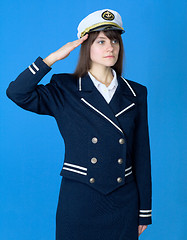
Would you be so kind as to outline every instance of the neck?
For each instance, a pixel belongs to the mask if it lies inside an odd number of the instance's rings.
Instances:
[[[106,86],[110,85],[111,82],[113,78],[113,76],[111,68],[109,67],[98,66],[92,65],[92,66],[89,71],[95,78],[97,80],[106,85]]]

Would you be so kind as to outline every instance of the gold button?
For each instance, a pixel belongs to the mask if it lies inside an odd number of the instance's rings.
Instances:
[[[118,161],[119,164],[122,164],[123,163],[123,159],[121,158],[119,158]]]
[[[93,157],[92,159],[91,157],[91,161],[93,164],[97,163],[97,158]]]
[[[98,142],[98,139],[95,137],[92,138],[92,143],[94,143],[94,144]]]
[[[95,179],[94,178],[90,178],[90,183],[94,183],[95,181]]]
[[[119,138],[119,143],[121,144],[125,144],[123,143],[125,142],[123,138],[121,138],[120,140]]]
[[[117,180],[118,183],[122,182],[122,178],[120,177],[118,177]]]

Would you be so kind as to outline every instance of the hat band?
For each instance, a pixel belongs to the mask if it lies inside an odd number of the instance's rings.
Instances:
[[[92,25],[92,26],[87,28],[81,33],[80,37],[83,37],[85,34],[90,32],[90,30],[91,30],[98,27],[105,25],[109,25],[117,27],[124,31],[124,29],[117,24],[116,23],[108,22],[101,22],[103,23],[99,23]]]

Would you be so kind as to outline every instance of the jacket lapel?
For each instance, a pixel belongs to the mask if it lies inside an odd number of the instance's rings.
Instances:
[[[78,84],[78,88],[82,102],[94,111],[113,125],[113,127],[123,135],[124,135],[123,131],[121,128],[120,123],[118,120],[118,116],[126,113],[124,112],[131,108],[136,104],[131,100],[126,96],[128,96],[132,97],[133,95],[132,91],[130,89],[127,84],[125,79],[122,79],[119,75],[117,78],[118,82],[118,86],[111,100],[108,104],[102,95],[95,86],[90,78],[88,74],[87,75],[81,78],[79,78]]]
[[[118,86],[110,102],[109,101],[109,106],[110,106],[115,116],[115,117],[119,118],[118,117],[123,114],[125,115],[126,112],[131,110],[136,104],[136,94],[132,88],[129,84],[126,79],[125,79],[120,76],[118,76]]]

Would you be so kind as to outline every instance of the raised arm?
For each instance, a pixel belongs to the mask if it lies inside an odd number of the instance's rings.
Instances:
[[[49,83],[45,85],[41,84],[38,84],[45,75],[52,69],[51,67],[55,62],[63,59],[67,57],[70,53],[72,51],[77,47],[84,41],[87,39],[88,35],[87,35],[82,38],[66,44],[56,51],[52,53],[47,57],[43,59],[39,57],[21,73],[19,75],[15,80],[10,83],[6,91],[7,96],[14,102],[19,106],[27,110],[40,114],[44,114],[53,116],[58,106],[56,104],[60,102],[63,103],[63,93],[61,93],[57,85],[57,74],[53,74]]]

